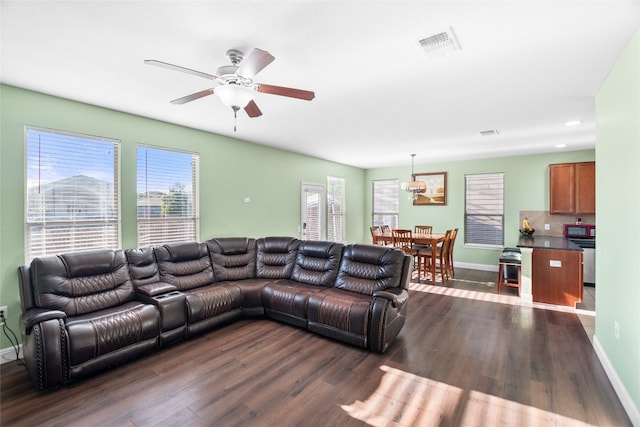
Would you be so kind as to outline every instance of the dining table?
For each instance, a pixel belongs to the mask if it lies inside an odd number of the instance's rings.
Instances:
[[[430,266],[430,270],[432,281],[435,285],[436,265],[435,261],[437,258],[437,245],[445,240],[445,233],[412,233],[412,245],[430,246],[432,252],[431,256],[432,261]],[[383,232],[383,233],[372,236],[374,244],[388,245],[393,243],[392,234],[391,232]],[[418,274],[420,274],[420,267],[419,269]]]

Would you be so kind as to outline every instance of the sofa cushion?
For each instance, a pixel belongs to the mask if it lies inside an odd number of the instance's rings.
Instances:
[[[257,270],[256,274],[258,278],[273,279],[289,279],[292,273],[297,255],[300,242],[299,240],[291,237],[267,237],[256,240],[257,250],[256,266]]]
[[[82,315],[67,318],[66,325],[68,336],[70,365],[75,366],[87,361],[158,336],[160,332],[160,316],[156,307],[133,301],[119,306]]]
[[[302,241],[299,245],[295,263],[291,276],[291,280],[302,283],[319,286],[332,287],[335,281],[344,245],[336,242],[320,241]]]
[[[134,299],[135,293],[129,274],[123,250],[92,250],[81,252],[35,258],[31,264],[31,273],[35,302],[38,307],[61,310],[69,316],[76,316],[116,306]]]
[[[366,346],[366,339],[368,332],[369,313],[372,300],[371,297],[362,294],[333,288],[329,288],[309,296],[307,313],[310,330],[334,338],[342,339],[355,345]]]
[[[187,307],[187,323],[192,324],[217,316],[222,315],[233,310],[241,307],[242,303],[242,295],[238,286],[231,283],[217,283],[185,291]]]
[[[215,280],[219,282],[221,281],[234,280],[251,279],[255,278],[256,264],[256,243],[255,239],[249,238],[231,237],[233,238],[218,238],[212,239],[206,242],[211,258]]]
[[[207,285],[214,282],[214,276],[209,255],[206,244],[195,242],[186,242],[166,244],[154,249],[160,273],[160,280],[167,283],[174,285],[177,289],[182,291]]]
[[[311,294],[321,291],[326,288],[315,285],[305,284],[291,280],[281,280],[269,283],[264,288],[262,295],[263,305],[268,315],[277,312],[303,320],[306,325],[307,311],[307,300]]]
[[[335,285],[337,288],[371,296],[377,291],[401,286],[402,271],[404,260],[404,252],[388,247],[372,245],[361,245],[356,244],[345,247]]]

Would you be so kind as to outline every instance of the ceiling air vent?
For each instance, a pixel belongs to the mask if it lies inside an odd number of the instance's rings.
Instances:
[[[450,26],[446,31],[438,33],[420,40],[418,42],[427,55],[440,56],[445,54],[445,53],[461,49],[461,47],[452,28]]]
[[[499,131],[496,129],[492,130],[488,130],[482,131],[480,133],[481,136],[486,137],[491,136],[495,136],[499,134]]]

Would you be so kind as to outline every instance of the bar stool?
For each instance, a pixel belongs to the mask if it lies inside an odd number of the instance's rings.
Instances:
[[[521,282],[521,253],[519,248],[504,248],[499,260],[499,270],[497,291],[500,295],[502,286],[514,287],[518,288],[518,296]]]

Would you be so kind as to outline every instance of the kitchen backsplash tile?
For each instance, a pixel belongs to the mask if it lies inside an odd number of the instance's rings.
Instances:
[[[575,224],[578,216],[574,215],[566,215],[550,214],[549,211],[520,211],[519,222],[519,229],[525,217],[528,218],[532,226],[535,230],[535,235],[562,236],[564,231],[563,224]],[[585,224],[596,224],[596,215],[581,215],[582,223]],[[550,228],[548,231],[544,229],[545,224],[549,224]]]

